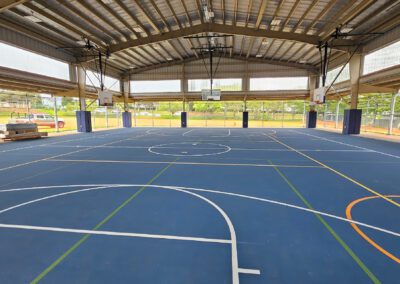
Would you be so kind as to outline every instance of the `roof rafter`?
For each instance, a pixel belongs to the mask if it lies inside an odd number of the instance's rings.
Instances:
[[[251,12],[253,1],[254,0],[249,0],[249,2],[248,6],[246,20],[245,25],[247,28],[249,21],[249,17],[250,19]],[[225,25],[225,20],[224,23]]]
[[[276,8],[270,23],[267,28],[267,30],[271,30],[272,25],[271,25],[272,23],[275,19],[283,5],[285,0],[280,0],[280,1],[277,7]],[[273,38],[269,46],[264,54],[263,58],[265,59],[271,47],[274,43],[275,42],[275,38]]]
[[[253,50],[254,43],[256,38],[254,37],[252,37],[250,43],[250,44],[248,48],[247,55],[246,53],[246,58],[249,58],[251,54],[252,48]]]
[[[263,0],[260,7],[259,12],[255,26],[255,29],[259,29],[261,23],[263,18],[263,16],[265,12],[266,8],[268,4],[268,0]]]
[[[121,9],[135,22],[146,35],[149,35],[149,33],[143,25],[135,15],[131,13],[131,12],[125,5],[121,0],[114,0]]]
[[[225,0],[221,0],[221,6],[222,12],[223,24],[226,24],[225,11]],[[249,1],[252,2],[252,0]]]
[[[147,22],[151,25],[153,29],[159,33],[161,33],[162,32],[159,27],[155,24],[153,20],[147,12],[146,10],[140,2],[141,1],[136,0],[134,1],[137,6],[142,13],[145,18],[146,18]]]
[[[167,43],[173,50],[182,61],[183,59],[182,55],[181,55],[173,44],[168,40],[164,42]]]
[[[131,58],[137,62],[135,63],[139,63],[139,65],[142,65],[145,66],[149,64],[146,62],[151,62],[147,60],[146,59],[145,57],[141,57],[140,54],[138,56],[137,52],[131,49],[129,49],[125,51],[125,54]]]
[[[36,13],[43,16],[44,17],[59,25],[60,25],[66,29],[72,31],[72,32],[81,36],[85,36],[93,42],[101,47],[104,47],[104,44],[93,37],[89,35],[90,33],[87,29],[81,28],[83,27],[78,28],[69,24],[67,20],[66,19],[62,17],[63,20],[59,19],[59,18],[54,16],[40,8],[30,3],[25,3],[24,5]]]
[[[315,66],[307,64],[288,63],[275,60],[264,59],[252,58],[247,59],[246,57],[242,56],[234,55],[232,58],[227,55],[222,55],[223,58],[228,58],[257,63],[272,64],[281,66],[290,67],[307,70],[313,73],[318,73],[318,69]],[[135,74],[143,72],[160,68],[186,63],[198,60],[200,60],[194,56],[190,56],[181,60],[166,62],[158,64],[155,64],[148,66],[133,69],[126,73]]]
[[[176,23],[178,24],[179,28],[181,28],[182,30],[183,27],[176,13],[175,12],[175,11],[171,5],[172,4],[168,1],[166,1],[167,4],[169,8],[173,15],[173,17]]]
[[[325,7],[317,16],[305,30],[303,33],[303,34],[307,34],[317,23],[319,21],[320,21],[323,16],[334,6],[337,1],[338,0],[332,0],[332,1],[328,3]]]
[[[93,8],[90,4],[82,0],[77,0],[78,3],[88,11],[95,15],[95,16],[108,25],[114,29],[115,31],[126,39],[130,38],[129,37],[129,36],[123,33],[111,20],[107,19],[107,17],[100,15],[99,15],[98,11]]]
[[[167,50],[169,49],[167,49],[161,44],[159,44],[161,50],[168,55],[168,57],[172,58],[173,60],[174,58],[174,57],[171,53],[171,52]]]
[[[266,30],[256,30],[244,27],[236,27],[233,30],[231,25],[214,24],[201,24],[190,27],[172,31],[162,34],[154,35],[144,38],[129,40],[127,42],[111,45],[111,52],[117,52],[127,48],[154,43],[171,39],[188,36],[201,33],[211,32],[225,34],[231,34],[254,37],[260,37],[273,38],[285,40],[289,40],[306,43],[314,45],[318,45],[320,38],[317,36],[300,34],[289,32]],[[346,44],[353,43],[353,41],[345,40],[338,40],[336,44]]]
[[[161,11],[158,7],[156,3],[155,4],[154,0],[150,0],[150,2],[153,8],[154,8],[161,18],[162,21],[164,25],[167,29],[167,31],[170,31],[171,29],[170,24],[169,26],[168,22]]]
[[[204,21],[201,10],[201,6],[199,2],[199,0],[194,1],[196,2],[196,4],[199,15],[200,20],[203,25],[204,23]]]
[[[0,13],[5,11],[16,6],[20,4],[22,4],[29,1],[30,0],[0,0]]]
[[[192,26],[192,20],[190,16],[186,5],[184,0],[180,0],[181,3],[184,9],[185,13],[185,15],[188,21],[190,26]]]
[[[238,0],[235,0],[234,3],[234,16],[233,25],[236,26],[237,24],[237,18],[238,4]]]
[[[2,18],[0,18],[0,26],[14,31],[25,35],[36,39],[46,44],[57,47],[57,46],[61,46],[63,43],[53,37],[42,34],[40,31],[33,26],[28,26],[22,27],[14,22],[8,19]]]
[[[356,1],[355,0],[351,1],[350,1],[341,9],[338,12],[333,18],[334,19],[340,18],[339,19],[339,20],[329,25],[325,25],[322,30],[323,31],[322,38],[324,39],[328,38],[338,25],[342,25],[346,24],[360,14],[371,5],[375,2],[377,1],[373,0],[365,0],[360,3],[355,7],[349,11],[349,9],[353,6]],[[340,16],[343,15],[344,13],[344,16]]]
[[[99,4],[115,18],[119,21],[128,29],[129,29],[138,39],[139,35],[127,21],[118,13],[117,13],[106,4],[102,1],[98,1]]]
[[[292,29],[291,27],[291,32],[296,32],[296,31],[303,21],[304,19],[308,14],[315,6],[318,2],[320,0],[314,0],[303,14],[296,24]],[[279,60],[282,60],[287,53],[293,48],[296,43],[297,42],[292,42],[292,43],[286,51],[280,56]]]
[[[58,0],[58,2],[62,5],[70,12],[81,18],[82,21],[93,27],[101,33],[105,35],[109,38],[116,41],[118,43],[119,39],[113,35],[105,31],[98,22],[89,17],[83,12],[77,8],[67,0]],[[44,6],[46,5],[41,2],[39,3]]]

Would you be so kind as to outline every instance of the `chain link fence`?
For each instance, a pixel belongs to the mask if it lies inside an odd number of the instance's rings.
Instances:
[[[256,128],[289,128],[305,126],[306,112],[309,108],[307,102],[299,100],[297,101],[262,101],[236,102],[185,102],[138,102],[128,105],[132,115],[132,126],[137,127],[180,127],[180,117],[183,110],[188,111],[188,127],[242,127],[242,113],[245,108],[249,113],[249,127]],[[52,95],[24,93],[3,90],[0,94],[0,123],[6,123],[17,120],[37,120],[40,130],[50,132],[77,131],[75,112],[79,109],[79,102],[78,98],[60,97],[52,97]],[[358,106],[362,111],[362,121],[361,132],[400,135],[400,105],[397,101],[399,95],[385,94],[369,94],[360,96]],[[349,107],[350,97],[343,97],[338,100],[327,100],[325,104],[316,106],[318,114],[317,128],[342,129],[344,111]],[[122,113],[124,109],[122,103],[117,103],[112,107],[98,107],[95,100],[87,100],[88,109],[92,114],[92,125],[94,130],[122,127]]]

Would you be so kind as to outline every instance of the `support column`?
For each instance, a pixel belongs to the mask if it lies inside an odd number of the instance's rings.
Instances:
[[[397,97],[400,96],[400,89],[399,92],[397,94],[393,94],[393,95],[390,108],[390,117],[388,130],[388,134],[391,135],[392,135],[393,129],[393,122],[395,113],[395,109],[396,101]]]
[[[128,100],[130,95],[130,81],[128,77],[128,80],[124,80],[120,82],[123,84],[121,84],[124,101],[124,112],[122,113],[122,117],[123,127],[126,128],[131,128],[132,126],[132,115],[130,111],[129,110]]]
[[[186,111],[185,98],[183,93],[182,107],[181,118],[181,128],[186,128],[187,126],[187,113]]]
[[[245,99],[244,104],[243,112],[242,123],[242,128],[248,128],[248,118],[247,103]]]
[[[181,128],[186,128],[187,126],[187,113],[186,111],[182,111],[181,114]]]
[[[315,109],[315,105],[312,105],[310,104],[310,108],[308,112],[307,111],[306,124],[306,128],[316,128],[317,122],[317,112]],[[309,99],[310,103],[313,101],[314,90],[318,84],[318,76],[316,75],[310,75],[309,78],[309,87],[310,95]]]
[[[85,72],[81,66],[77,66],[77,80],[78,86],[79,104],[80,110],[76,111],[77,125],[77,131],[80,132],[92,132],[91,116],[91,112],[90,111],[86,111],[86,107],[85,88],[86,76]]]
[[[187,91],[188,93],[188,81],[186,77],[186,70],[184,62],[181,67],[182,67],[181,72],[181,91],[183,99],[182,103],[183,103],[181,115],[181,128],[186,128],[187,126],[187,115],[185,103],[185,95]]]
[[[53,97],[53,101],[54,115],[54,120],[56,132],[59,132],[59,127],[58,116],[57,99],[54,95]]]
[[[339,120],[340,103],[342,102],[342,98],[340,98],[340,101],[339,99],[336,105],[335,123],[335,128],[336,130],[338,128]]]
[[[343,123],[343,127],[342,134],[360,134],[361,125],[362,109],[357,109],[358,103],[359,87],[359,83],[361,72],[361,62],[362,58],[361,54],[354,54],[352,58],[350,59],[349,64],[350,74],[351,92],[351,96],[350,109],[345,110]]]
[[[77,73],[77,65],[73,64],[69,64],[69,73],[70,81],[76,83],[78,82]]]

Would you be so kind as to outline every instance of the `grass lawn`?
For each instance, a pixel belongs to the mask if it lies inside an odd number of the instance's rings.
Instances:
[[[191,116],[189,112],[188,117],[188,127],[223,127],[238,128],[242,127],[242,123],[241,118],[236,118],[227,116],[227,120],[219,115],[207,115],[206,117],[197,115]],[[168,113],[161,113],[159,117],[143,116],[136,115],[136,117],[132,116],[132,125],[138,127],[180,127],[180,116],[173,116]],[[285,120],[278,119],[274,120],[255,120],[250,117],[249,120],[249,128],[282,128],[297,128],[304,127],[303,119]],[[64,114],[60,113],[59,118],[64,120],[65,124],[65,127],[59,129],[60,132],[71,131],[76,131],[76,118],[74,114]],[[92,111],[92,123],[93,129],[105,129],[107,126],[105,114],[93,113]],[[122,118],[115,114],[109,114],[108,121],[108,128],[115,128],[122,127]],[[362,132],[370,132],[382,134],[387,134],[387,129],[363,125],[361,129]],[[317,128],[335,128],[335,121],[319,121],[317,123]],[[0,115],[0,124],[7,124],[10,118],[10,113],[2,112]],[[56,131],[56,129],[47,127],[39,127],[40,130],[51,133]],[[394,128],[393,131],[393,135],[400,135],[400,129]],[[338,127],[342,129],[342,122],[339,122]]]

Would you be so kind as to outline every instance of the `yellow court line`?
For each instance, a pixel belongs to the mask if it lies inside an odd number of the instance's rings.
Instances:
[[[383,199],[397,206],[398,207],[400,207],[400,204],[393,200],[368,187],[348,176],[340,172],[321,162],[307,155],[302,152],[297,150],[290,146],[271,136],[267,134],[264,134],[268,137],[276,142],[301,155],[318,164],[325,168],[330,170],[340,176],[348,180],[366,190]]]
[[[374,241],[363,232],[356,224],[352,223],[350,223],[354,230],[363,238],[382,253],[391,259],[400,264],[400,259],[395,256],[383,248]],[[346,215],[347,219],[352,220],[354,220],[352,218],[351,211],[354,206],[355,205],[360,202],[371,199],[378,198],[378,196],[370,196],[361,198],[358,199],[353,201],[347,206],[346,211]],[[400,197],[400,195],[389,195],[388,197],[396,198]]]
[[[275,167],[298,168],[325,168],[321,166],[309,165],[287,165],[283,164],[279,165],[265,164],[252,164],[246,163],[248,164],[236,163],[211,163],[189,162],[179,162],[157,161],[151,161],[129,160],[97,160],[65,159],[50,159],[45,161],[56,162],[71,162],[94,163],[113,163],[130,164],[128,163],[135,164],[165,164],[184,165],[188,165],[211,166],[232,166],[255,167]]]

